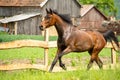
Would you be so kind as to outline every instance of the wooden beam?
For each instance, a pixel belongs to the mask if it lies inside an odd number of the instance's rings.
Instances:
[[[18,22],[15,22],[14,29],[15,35],[17,35],[17,32]]]
[[[4,42],[0,43],[0,47],[1,51],[3,49],[10,49],[15,48],[28,47],[38,47],[45,48],[56,47],[57,46],[56,42],[57,43],[56,41],[51,41],[49,42],[36,40],[17,40],[9,42]]]
[[[112,47],[111,49],[111,63],[115,65],[116,63],[116,52]]]
[[[48,53],[49,49],[47,48],[45,48],[44,51],[44,63],[46,70],[48,66]],[[47,44],[49,41],[49,29],[46,29],[44,35],[44,39]]]

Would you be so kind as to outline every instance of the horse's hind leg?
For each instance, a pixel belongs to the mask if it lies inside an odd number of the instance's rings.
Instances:
[[[89,53],[91,56],[91,58],[87,68],[89,70],[91,68],[94,61],[96,62],[100,69],[102,69],[103,65],[103,64],[99,57],[98,56],[98,55],[101,50],[100,48],[100,50],[96,49],[91,49],[89,52]]]
[[[88,51],[91,56],[90,62],[89,63],[87,67],[87,71],[88,70],[92,67],[93,62],[96,61],[96,62],[101,69],[102,65],[102,61],[99,59],[98,54],[100,51],[101,50],[97,50],[94,48]]]
[[[96,55],[95,57],[95,54],[93,58],[92,56],[94,55],[91,55],[91,58],[89,63],[87,67],[87,71],[88,70],[92,67],[93,62],[95,61],[101,70],[103,68],[103,64],[99,57]]]
[[[95,60],[101,70],[103,68],[103,64],[99,57],[97,57],[96,60]]]
[[[91,58],[87,67],[87,71],[88,70],[92,67],[92,65],[95,59],[94,56],[93,58],[91,54]]]
[[[88,51],[91,57],[87,67],[87,71],[88,70],[91,68],[94,61],[93,50],[94,49],[91,49]]]

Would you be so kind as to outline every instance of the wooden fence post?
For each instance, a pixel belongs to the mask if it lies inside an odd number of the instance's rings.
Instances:
[[[44,50],[44,63],[46,69],[48,66],[48,50],[50,49],[47,48],[45,49]],[[44,39],[46,42],[47,44],[49,40],[49,29],[46,29],[44,33]]]
[[[116,63],[116,52],[112,47],[111,50],[111,61],[114,66]],[[115,34],[116,36],[116,32],[114,32]],[[116,48],[116,45],[112,45],[115,46]],[[114,43],[113,40],[112,43]]]
[[[116,52],[112,47],[111,49],[111,60],[112,64],[114,64],[115,66],[116,62]]]
[[[15,22],[14,29],[14,30],[15,33],[13,34],[17,35],[17,28],[18,22]]]

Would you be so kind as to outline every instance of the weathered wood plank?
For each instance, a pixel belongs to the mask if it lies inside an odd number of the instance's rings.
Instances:
[[[48,48],[57,47],[57,41],[48,41],[50,42],[36,40],[15,40],[17,41],[5,42],[0,43],[0,49],[6,49],[15,48],[28,47],[35,47]],[[112,44],[108,42],[105,47],[106,48],[113,48]],[[120,44],[120,43],[119,42],[119,44]]]
[[[15,40],[17,41],[5,42],[0,43],[0,49],[8,49],[15,48],[28,47],[38,47],[45,48],[56,47],[56,43],[58,43],[56,41],[52,41],[48,42],[36,40]]]

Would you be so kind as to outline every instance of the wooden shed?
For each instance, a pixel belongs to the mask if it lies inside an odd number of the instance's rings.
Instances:
[[[99,10],[93,5],[83,5],[80,12],[81,13],[81,17],[79,27],[81,29],[95,29],[102,30],[103,29],[102,25],[101,25],[104,20],[107,20],[107,17]]]
[[[73,19],[74,21],[74,18],[80,18],[80,10],[81,6],[77,0],[1,0],[0,3],[0,14],[1,18],[10,17],[16,15],[30,13],[39,13],[42,15],[40,16],[45,16],[45,12],[46,14],[45,10],[46,8],[50,8],[56,10],[60,13],[65,14],[69,14]],[[26,28],[29,27],[29,24],[26,24]],[[40,21],[40,20],[39,18],[39,23],[38,23],[35,25],[39,25]],[[26,34],[24,33],[20,32],[20,34],[23,33],[21,34]],[[32,21],[35,22],[34,18]],[[52,32],[55,31],[53,28]],[[30,32],[29,34],[31,34]],[[19,33],[19,30],[18,31]]]
[[[41,15],[40,13],[24,13],[26,14],[21,14],[6,18],[0,20],[0,23],[3,24],[4,27],[7,28],[5,27],[9,28],[9,33],[12,34],[16,34],[14,35],[20,34],[35,35],[41,34],[38,25],[39,27],[38,22],[39,24],[39,19],[41,18],[40,14]]]
[[[41,11],[40,4],[41,4],[45,1],[43,0],[1,0],[0,3],[0,11],[1,21],[0,19],[1,26],[8,27],[10,30],[11,35],[12,33],[19,34],[35,35],[41,34],[41,30],[40,32],[39,27],[41,16]]]

